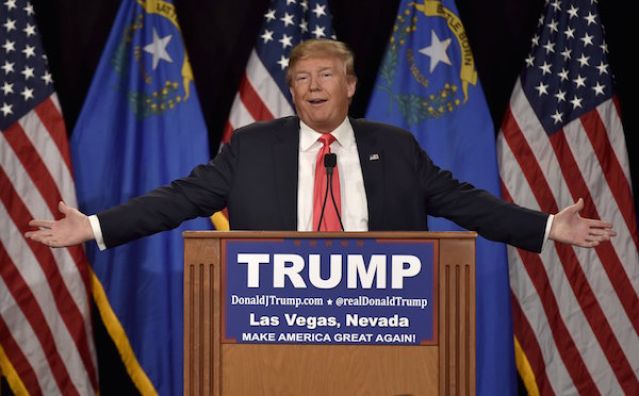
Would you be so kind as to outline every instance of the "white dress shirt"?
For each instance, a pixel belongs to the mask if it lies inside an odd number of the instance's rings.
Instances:
[[[341,204],[341,217],[345,231],[368,231],[368,212],[366,195],[356,142],[353,129],[347,117],[331,134],[337,139],[330,146],[331,150],[337,157],[337,168],[339,173]],[[318,140],[322,134],[315,131],[300,120],[300,134],[298,172],[298,198],[297,231],[313,231],[313,201],[316,158],[323,144]]]

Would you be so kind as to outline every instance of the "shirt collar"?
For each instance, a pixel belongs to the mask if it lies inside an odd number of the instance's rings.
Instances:
[[[355,143],[354,132],[348,117],[347,116],[342,123],[334,130],[330,134],[334,136],[338,144],[346,149]],[[315,143],[319,144],[318,139],[322,134],[314,130],[302,121],[300,119],[300,151],[306,151],[312,148]]]

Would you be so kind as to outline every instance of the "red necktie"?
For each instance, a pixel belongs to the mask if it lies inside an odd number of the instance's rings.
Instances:
[[[324,134],[318,139],[323,145],[317,156],[316,162],[314,190],[313,213],[313,231],[317,231],[322,208],[326,194],[327,178],[326,169],[324,165],[324,156],[331,152],[330,145],[335,141],[335,137],[329,134]],[[332,177],[332,190],[336,205],[334,205],[331,196],[330,189],[327,197],[321,224],[319,231],[341,231],[340,221],[337,214],[341,212],[341,203],[340,186],[338,168],[335,166]]]

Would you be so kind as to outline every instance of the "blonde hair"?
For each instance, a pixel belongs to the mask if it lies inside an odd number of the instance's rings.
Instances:
[[[325,57],[335,57],[341,60],[345,67],[345,72],[348,77],[356,78],[354,67],[354,56],[352,52],[345,43],[336,40],[322,39],[310,39],[302,42],[292,49],[290,54],[286,77],[288,85],[291,86],[292,76],[292,70],[297,62],[310,58]]]

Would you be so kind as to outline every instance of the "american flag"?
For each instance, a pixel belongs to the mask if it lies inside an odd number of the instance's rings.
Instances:
[[[0,6],[0,151],[0,365],[15,394],[95,394],[98,389],[96,359],[90,317],[90,271],[82,248],[52,249],[24,238],[30,218],[59,218],[57,206],[60,199],[76,207],[75,192],[66,131],[34,18],[34,8],[29,2],[18,0],[3,0]]]
[[[617,100],[612,91],[612,73],[607,58],[608,50],[595,0],[547,1],[523,71],[516,83],[498,139],[503,196],[521,205],[553,213],[582,197],[586,203],[582,216],[604,219],[613,223],[618,237],[593,249],[574,248],[566,245],[548,243],[540,255],[509,248],[510,274],[517,362],[528,391],[532,394],[639,394],[639,243],[632,197],[627,154]]]
[[[302,41],[311,38],[335,38],[331,23],[331,17],[326,0],[272,0],[265,14],[263,23],[258,35],[256,46],[252,51],[238,91],[235,97],[228,122],[225,127],[222,142],[227,143],[230,139],[233,130],[256,121],[273,119],[294,114],[285,76],[290,50]]]

